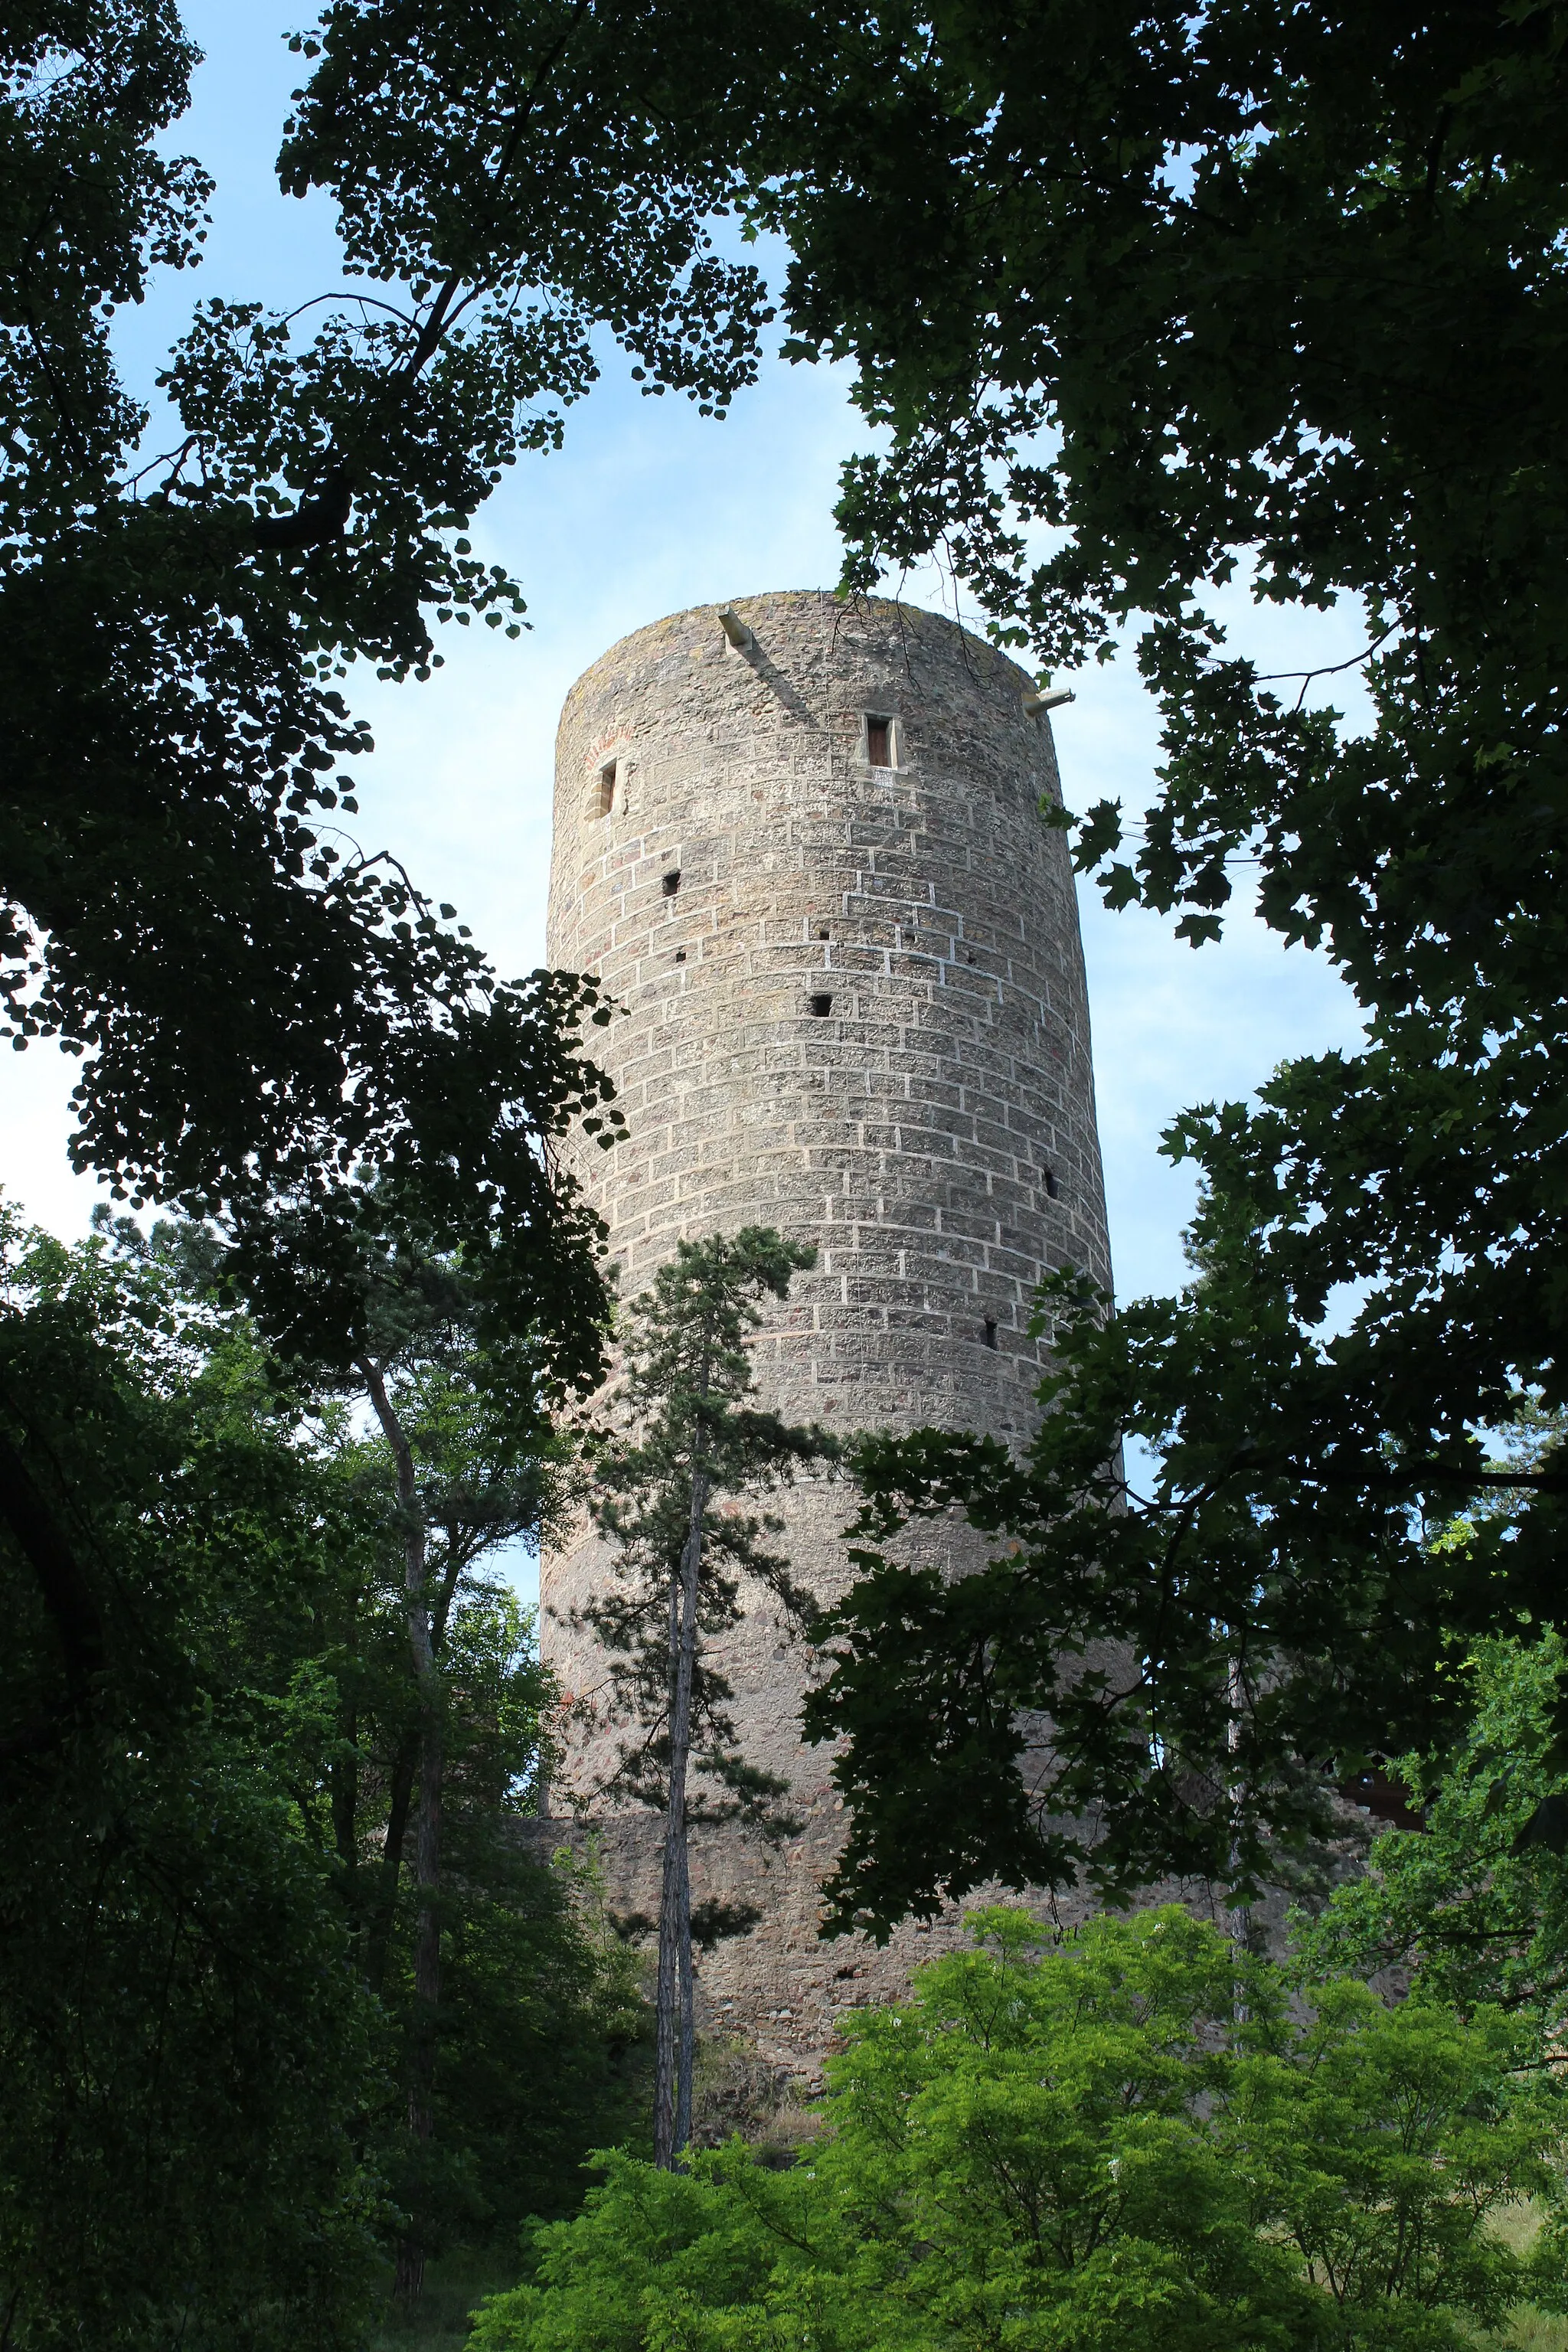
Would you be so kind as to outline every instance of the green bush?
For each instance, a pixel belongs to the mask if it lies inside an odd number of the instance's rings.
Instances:
[[[1517,2071],[1521,2030],[1497,2010],[1469,2020],[1418,1999],[1388,2010],[1365,1985],[1341,1979],[1295,1994],[1284,1971],[1241,1955],[1219,1932],[1173,1907],[1100,1922],[1043,1952],[1035,1923],[1009,1910],[975,1915],[976,1948],[926,1969],[909,2005],[865,2013],[831,2072],[820,2133],[781,2171],[736,2141],[675,2175],[614,2155],[582,2215],[535,2232],[530,2281],[480,2306],[474,2352],[873,2352],[984,2345],[1052,2352],[1438,2352],[1504,2325],[1511,2307],[1552,2288],[1564,2265],[1552,2220],[1529,2257],[1513,2251],[1495,2224],[1500,2209],[1530,2197],[1552,2209],[1560,2101],[1549,2082]]]

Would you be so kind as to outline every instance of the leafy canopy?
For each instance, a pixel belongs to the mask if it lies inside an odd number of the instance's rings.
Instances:
[[[331,1504],[310,1457],[290,1443],[288,1412],[209,1319],[187,1311],[173,1265],[112,1254],[102,1238],[72,1251],[0,1219],[0,1432],[68,1519],[106,1632],[92,1724],[8,1757],[0,1798],[0,2012],[8,2093],[0,2119],[0,2261],[14,2341],[30,2352],[90,2341],[110,2347],[350,2347],[357,2341],[371,2284],[381,2189],[353,2120],[377,2095],[377,2019],[353,1969],[349,1927],[295,1780],[320,1733],[324,1676],[300,1632],[333,1581]],[[0,1572],[9,1638],[3,1735],[31,1725],[54,1696],[60,1671],[55,1629],[8,1535],[0,1530]]]
[[[614,1129],[605,1082],[579,1053],[583,1021],[605,1014],[590,982],[542,973],[504,985],[453,916],[430,905],[384,846],[354,838],[357,763],[374,748],[337,685],[356,660],[393,677],[429,675],[440,623],[520,627],[521,593],[466,536],[474,514],[518,456],[558,442],[563,412],[597,373],[588,329],[608,314],[650,380],[718,411],[751,375],[763,292],[754,270],[715,258],[701,226],[714,173],[695,154],[645,141],[673,58],[627,46],[580,8],[544,23],[337,7],[300,48],[325,55],[284,136],[283,184],[327,187],[338,201],[350,292],[303,285],[286,316],[221,299],[201,303],[160,379],[178,425],[174,447],[151,457],[111,355],[113,317],[160,271],[198,260],[210,179],[166,153],[195,58],[170,0],[39,0],[0,34],[0,686],[7,713],[7,768],[0,796],[0,984],[14,1044],[56,1034],[81,1060],[75,1158],[121,1191],[227,1218],[257,1311],[320,1354],[353,1349],[353,1260],[365,1171],[428,1247],[466,1250],[514,1328],[535,1322],[554,1371],[570,1382],[597,1374],[604,1300],[593,1260],[598,1233],[547,1147],[574,1117]],[[483,36],[459,86],[487,126],[454,120],[432,78],[468,33]],[[633,120],[605,100],[643,75],[653,102]],[[342,79],[352,61],[384,101],[364,113]]]
[[[1561,1637],[1552,1633],[1533,1645],[1497,1639],[1479,1643],[1463,1670],[1471,1711],[1462,1737],[1446,1755],[1410,1755],[1398,1762],[1398,1774],[1422,1815],[1420,1829],[1388,1829],[1373,1844],[1365,1870],[1341,1887],[1313,1923],[1298,1922],[1298,1942],[1312,1965],[1371,1975],[1386,1969],[1419,1968],[1422,1984],[1467,2013],[1490,2002],[1531,2022],[1549,2053],[1561,2026],[1568,1987],[1568,1870],[1552,1819],[1563,1803],[1552,1754],[1554,1706],[1564,1661]]]
[[[1284,1972],[1244,1957],[1216,1930],[1172,1907],[1089,1926],[1042,1954],[1036,1924],[1016,1912],[980,1912],[972,1922],[982,1948],[921,1970],[909,2005],[863,2014],[830,2070],[819,2131],[781,2172],[739,2143],[696,2159],[685,2179],[615,2157],[580,2218],[537,2234],[532,2281],[481,2307],[476,2352],[638,2352],[657,2345],[867,2347],[1463,2347],[1531,2291],[1551,2294],[1563,2263],[1555,2234],[1527,2262],[1489,2225],[1512,2200],[1555,2196],[1556,2098],[1512,2074],[1519,2036],[1495,2011],[1467,2023],[1419,1999],[1390,2012],[1361,1984],[1331,1980],[1293,2006]]]
[[[447,1856],[436,2158],[426,2171],[410,2162],[401,2073],[410,2028],[416,1914],[406,1861],[417,1714],[404,1619],[402,1514],[386,1451],[356,1434],[338,1401],[279,1381],[246,1321],[190,1286],[190,1255],[167,1228],[148,1242],[126,1223],[72,1249],[0,1216],[0,1441],[65,1528],[101,1633],[92,1715],[38,1740],[61,1685],[60,1636],[20,1549],[0,1528],[0,1588],[10,1639],[0,1732],[0,2053],[8,2089],[0,2116],[0,2261],[12,2341],[24,2352],[81,2345],[157,2352],[172,2345],[350,2352],[361,2343],[386,2244],[416,2199],[437,2246],[509,2236],[525,2213],[571,2210],[585,2149],[627,2130],[636,2108],[644,2005],[587,1876],[536,1860],[521,1835],[554,1698],[512,1594],[488,1576],[475,1530],[538,1513],[538,1498],[477,1412],[458,1414],[449,1380],[427,1399],[426,1496],[440,1527],[431,1573],[442,1590]]]
[[[1366,1050],[1291,1064],[1250,1105],[1195,1108],[1167,1142],[1201,1172],[1200,1292],[1106,1325],[1095,1301],[1058,1297],[1061,1433],[1026,1494],[999,1462],[875,1458],[871,1511],[958,1503],[1021,1549],[974,1589],[962,1627],[874,1571],[840,1624],[847,1662],[820,1722],[847,1738],[863,1839],[843,1900],[871,1916],[1047,1854],[1047,1831],[967,1800],[995,1774],[998,1709],[984,1665],[1028,1628],[1009,1702],[1055,1706],[1057,1657],[1124,1655],[1071,1731],[1063,1793],[1104,1795],[1110,1880],[1261,1854],[1305,1831],[1312,1777],[1422,1740],[1452,1701],[1444,1633],[1554,1617],[1561,1470],[1489,1466],[1483,1435],[1561,1387],[1564,743],[1564,11],[1552,0],[1486,9],[1205,5],[899,5],[831,22],[789,0],[736,16],[675,5],[339,0],[301,44],[313,68],[283,148],[286,184],[338,201],[355,295],[286,322],[209,305],[170,363],[183,444],[137,488],[101,312],[200,239],[201,174],[161,159],[190,62],[169,11],[58,3],[8,35],[5,129],[16,177],[0,319],[25,430],[6,446],[4,653],[19,1015],[89,1046],[81,1148],[90,1164],[229,1215],[262,1295],[339,1343],[358,1163],[378,1166],[432,1247],[485,1251],[513,1323],[537,1318],[568,1376],[596,1355],[589,1234],[553,1179],[545,1139],[602,1090],[574,1053],[577,987],[540,979],[507,992],[393,869],[327,837],[363,743],[331,679],[351,657],[416,674],[434,657],[429,614],[510,625],[512,583],[478,566],[463,533],[493,478],[590,379],[589,325],[604,321],[646,372],[717,412],[751,374],[767,309],[759,281],[707,242],[715,212],[789,241],[788,349],[847,356],[887,451],[851,467],[842,507],[852,585],[944,548],[1003,635],[1059,668],[1107,652],[1126,622],[1164,719],[1160,787],[1139,824],[1091,809],[1075,847],[1112,899],[1169,909],[1194,942],[1214,935],[1245,859],[1266,921],[1337,959],[1367,1013]],[[1369,722],[1350,728],[1226,646],[1215,598],[1234,583],[1287,607],[1351,602],[1364,617]],[[1500,1476],[1536,1498],[1511,1534],[1428,1561],[1420,1535]],[[1148,1491],[1121,1489],[1100,1467],[1139,1435],[1155,1450]],[[1218,1625],[1240,1663],[1221,1696],[1200,1653]],[[884,1727],[863,1704],[876,1659],[899,1662]],[[1145,1829],[1131,1823],[1128,1758],[1152,1769]],[[1126,1577],[1097,1583],[1086,1546],[1095,1525]],[[1215,1802],[1246,1758],[1245,1818]],[[948,1854],[953,1819],[976,1818],[972,1853]]]
[[[1062,1369],[1043,1392],[1051,1419],[1026,1472],[992,1449],[923,1435],[867,1458],[872,1538],[913,1509],[960,1507],[1010,1543],[973,1591],[946,1598],[877,1567],[840,1620],[848,1656],[817,1721],[851,1742],[844,1784],[860,1809],[842,1905],[882,1922],[936,1890],[1070,1867],[1072,1842],[1004,1787],[1007,1709],[1043,1708],[1063,1727],[1047,1811],[1102,1805],[1109,1884],[1189,1869],[1246,1884],[1310,1823],[1313,1785],[1457,1719],[1447,1635],[1560,1613],[1561,1466],[1487,1460],[1486,1433],[1562,1394],[1564,746],[1568,193],[1560,133],[1568,21],[1560,6],[1280,8],[1268,0],[995,7],[957,0],[923,16],[881,14],[828,82],[832,141],[805,110],[805,143],[758,202],[795,247],[787,305],[799,350],[853,357],[860,401],[890,446],[849,468],[841,511],[855,583],[944,549],[1006,642],[1032,645],[1048,670],[1109,656],[1125,625],[1163,719],[1158,791],[1138,816],[1101,803],[1075,829],[1075,856],[1109,898],[1169,911],[1194,944],[1215,935],[1242,871],[1280,937],[1326,947],[1364,1009],[1366,1049],[1290,1063],[1247,1106],[1199,1106],[1176,1121],[1164,1148],[1200,1174],[1194,1289],[1121,1314],[1063,1281],[1047,1294]],[[1226,642],[1222,590],[1300,611],[1346,604],[1364,623],[1366,719],[1342,723],[1294,677],[1265,679]],[[1533,1502],[1518,1522],[1433,1558],[1423,1538],[1475,1493],[1511,1482]],[[1114,1468],[1131,1440],[1152,1468],[1128,1486]]]
[[[1075,855],[1111,900],[1166,909],[1194,944],[1215,934],[1242,867],[1280,936],[1327,947],[1365,1010],[1366,1050],[1290,1064],[1249,1105],[1194,1108],[1166,1142],[1201,1174],[1200,1292],[1119,1318],[1069,1287],[1051,1299],[1065,1376],[1048,1398],[1062,1428],[1026,1492],[982,1451],[949,1458],[924,1438],[869,1459],[871,1516],[956,1504],[1021,1548],[946,1614],[919,1584],[873,1571],[838,1625],[847,1659],[818,1724],[847,1740],[862,1840],[842,1896],[868,1917],[1049,1858],[1052,1832],[995,1800],[1003,1708],[1058,1706],[1057,1660],[1089,1645],[1106,1677],[1069,1722],[1061,1796],[1104,1799],[1110,1881],[1239,1857],[1244,1881],[1269,1844],[1305,1833],[1313,1779],[1422,1741],[1454,1701],[1444,1634],[1554,1614],[1560,1470],[1489,1466],[1484,1440],[1534,1393],[1556,1401],[1564,1360],[1562,1216],[1565,601],[1564,10],[1551,0],[1490,9],[1055,0],[1026,7],[959,0],[826,19],[784,0],[738,17],[668,5],[409,7],[359,0],[330,12],[303,131],[318,181],[367,186],[355,220],[395,223],[405,274],[435,289],[458,260],[475,173],[558,171],[578,151],[562,97],[590,57],[601,136],[583,184],[645,223],[691,199],[787,240],[786,350],[847,359],[884,450],[849,467],[841,508],[851,588],[935,551],[948,556],[1003,637],[1057,670],[1109,655],[1125,625],[1163,718],[1158,790],[1138,819],[1102,803],[1075,827]],[[1342,724],[1295,677],[1266,679],[1226,642],[1218,600],[1237,588],[1289,609],[1348,604],[1364,619],[1366,721]],[[1536,1503],[1510,1536],[1428,1560],[1420,1535],[1499,1476],[1523,1478]],[[1133,1493],[1102,1472],[1132,1437],[1154,1451],[1149,1485]],[[1218,1625],[1241,1662],[1222,1693],[1203,1654]],[[1241,1751],[1248,1809],[1238,1825],[1215,1801]],[[508,211],[550,278],[551,232]],[[1131,1781],[1152,1767],[1144,1826],[1131,1818]],[[626,297],[589,295],[619,332]]]

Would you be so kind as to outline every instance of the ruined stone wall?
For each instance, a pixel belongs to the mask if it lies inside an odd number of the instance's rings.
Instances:
[[[710,606],[672,616],[624,640],[583,677],[567,698],[558,745],[549,945],[552,964],[597,973],[623,1009],[593,1048],[616,1082],[628,1132],[611,1153],[576,1146],[574,1165],[605,1223],[628,1297],[683,1238],[764,1223],[816,1244],[820,1255],[757,1340],[758,1379],[769,1404],[840,1431],[938,1423],[1020,1439],[1030,1427],[1043,1351],[1027,1332],[1032,1291],[1045,1269],[1069,1263],[1110,1282],[1082,961],[1067,845],[1038,811],[1059,790],[1048,722],[1025,715],[1026,674],[944,618],[874,599],[847,606],[815,592],[742,599],[733,609],[752,642],[733,646]],[[749,1753],[792,1781],[806,1831],[776,1858],[731,1834],[697,1840],[693,1892],[763,1901],[764,1926],[710,1956],[701,1973],[706,2014],[748,2030],[779,2061],[810,2066],[843,2005],[899,1989],[931,1939],[907,1930],[885,1954],[816,1940],[817,1889],[839,1839],[827,1753],[801,1748],[795,1725],[808,1664],[760,1606],[726,1656]],[[545,1649],[580,1705],[577,1742],[557,1807],[590,1792],[615,1738],[596,1706],[604,1664],[565,1622],[607,1565],[583,1530],[542,1565]],[[813,1481],[785,1498],[795,1575],[827,1596],[843,1589],[844,1488]],[[605,1822],[601,1835],[617,1907],[657,1908],[658,1824],[636,1816]],[[928,1554],[959,1567],[957,1530],[924,1534]]]

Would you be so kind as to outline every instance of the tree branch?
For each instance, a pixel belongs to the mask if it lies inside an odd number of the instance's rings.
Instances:
[[[313,549],[343,536],[352,509],[353,491],[353,475],[345,462],[340,461],[330,469],[321,495],[300,505],[291,515],[258,518],[253,528],[253,537],[262,547],[287,551]]]

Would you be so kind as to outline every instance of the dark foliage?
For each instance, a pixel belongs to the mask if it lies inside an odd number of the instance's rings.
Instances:
[[[791,311],[808,340],[856,353],[868,412],[893,427],[890,455],[852,468],[844,509],[855,577],[944,545],[1009,639],[1073,666],[1141,614],[1140,665],[1165,718],[1161,793],[1124,846],[1121,813],[1102,804],[1078,828],[1076,855],[1110,900],[1171,910],[1194,944],[1217,932],[1238,857],[1256,872],[1261,914],[1285,939],[1326,945],[1366,1010],[1366,1052],[1293,1063],[1262,1087],[1259,1105],[1193,1110],[1166,1140],[1203,1177],[1194,1290],[1119,1317],[1059,1285],[1047,1302],[1064,1362],[1030,1466],[924,1437],[869,1459],[872,1525],[956,1502],[1012,1544],[972,1591],[940,1596],[879,1569],[842,1620],[849,1654],[817,1721],[852,1739],[846,1779],[862,1810],[842,1900],[882,1921],[942,1884],[1064,1866],[1086,1841],[1112,1885],[1188,1868],[1245,1884],[1310,1822],[1315,1784],[1431,1733],[1451,1706],[1449,1633],[1560,1613],[1563,1472],[1556,1461],[1489,1463],[1485,1433],[1561,1391],[1563,1087],[1564,598],[1564,14],[1556,7],[1287,10],[1225,0],[1204,10],[958,6],[904,39],[821,177],[816,163],[775,201],[797,245]],[[1285,606],[1361,600],[1372,723],[1357,732],[1229,654],[1209,612],[1231,578]],[[1008,1706],[1046,1706],[1061,1727],[1045,1809],[1088,1810],[1077,1842],[1025,1810],[1003,1764]],[[1527,1513],[1434,1559],[1423,1531],[1491,1486],[1534,1497]],[[1132,1437],[1154,1453],[1135,1491],[1114,1467]]]
[[[1532,1391],[1556,1399],[1563,1351],[1562,887],[1568,610],[1564,598],[1564,11],[1558,5],[1287,9],[1261,0],[1189,7],[979,1],[827,20],[782,2],[738,19],[666,7],[407,10],[366,0],[329,17],[311,174],[334,185],[410,114],[395,195],[436,284],[475,154],[540,173],[561,165],[573,60],[594,60],[606,169],[626,206],[694,193],[789,239],[788,349],[848,357],[887,452],[850,467],[842,508],[853,587],[936,550],[971,583],[1001,635],[1057,668],[1106,655],[1127,620],[1165,722],[1160,791],[1137,828],[1103,804],[1076,827],[1076,855],[1112,901],[1169,909],[1195,944],[1216,932],[1241,860],[1281,936],[1328,947],[1366,1008],[1368,1048],[1280,1070],[1255,1106],[1194,1109],[1166,1146],[1201,1170],[1203,1295],[1100,1324],[1093,1302],[1055,1299],[1065,1371],[1050,1400],[1060,1423],[1026,1482],[978,1449],[949,1458],[925,1440],[869,1457],[872,1519],[957,1502],[1020,1547],[962,1597],[876,1570],[838,1622],[847,1656],[816,1721],[850,1742],[844,1782],[861,1811],[843,1906],[880,1923],[945,1885],[1071,1862],[1057,1833],[1003,1799],[1012,1709],[1062,1702],[1058,1660],[1099,1644],[1043,1795],[1091,1807],[1110,1884],[1171,1866],[1247,1876],[1271,1842],[1305,1833],[1314,1784],[1426,1736],[1445,1707],[1445,1633],[1557,1610],[1559,1469],[1489,1469],[1484,1438]],[[1228,652],[1211,607],[1228,582],[1287,606],[1359,600],[1372,721],[1358,732]],[[1432,1565],[1420,1534],[1498,1475],[1521,1478],[1537,1504],[1510,1534]],[[548,71],[501,126],[484,78],[496,46]],[[1105,1466],[1136,1435],[1156,1451],[1148,1492],[1130,1496]],[[1246,1770],[1247,1820],[1215,1800]]]
[[[333,1406],[277,1383],[244,1322],[192,1298],[176,1246],[122,1229],[72,1252],[6,1223],[0,1324],[0,1430],[64,1529],[107,1638],[90,1722],[10,1754],[0,1784],[0,2313],[19,2352],[70,2347],[348,2347],[359,2344],[380,2264],[417,2191],[436,2245],[505,2238],[526,2211],[570,2210],[587,2148],[626,2133],[638,2103],[645,2009],[588,1881],[534,1854],[523,1832],[550,1696],[512,1596],[485,1580],[471,1548],[453,1580],[443,1654],[448,1865],[440,1894],[448,1979],[437,2023],[439,2182],[416,2180],[406,2159],[405,2053],[411,2029],[416,1908],[402,1856],[416,1709],[405,1623],[401,1525],[390,1462],[343,1428]],[[2,1737],[33,1727],[58,1685],[58,1638],[20,1551],[0,1532],[0,1583],[10,1635]],[[484,1486],[483,1414],[457,1412],[451,1384],[427,1405],[447,1447],[430,1442],[432,1501]],[[511,1462],[506,1484],[515,1515],[523,1484]]]

